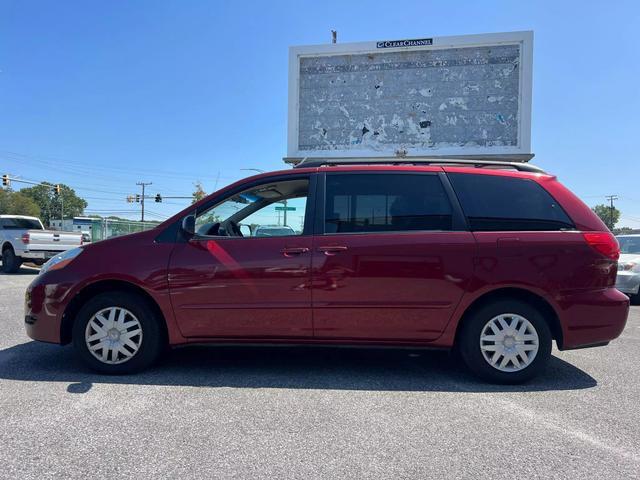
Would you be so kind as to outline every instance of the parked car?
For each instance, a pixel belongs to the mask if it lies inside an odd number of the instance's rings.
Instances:
[[[82,238],[80,234],[64,232],[45,230],[41,221],[36,217],[13,215],[0,215],[0,240],[2,256],[2,271],[6,273],[14,273],[19,269],[23,262],[30,262],[40,266],[54,256],[66,250],[82,245]]]
[[[254,236],[258,237],[279,236],[286,236],[295,235],[295,231],[291,227],[287,226],[271,225],[264,226],[258,226],[255,230]]]
[[[399,346],[456,349],[470,370],[488,381],[509,383],[522,382],[541,372],[550,357],[553,339],[561,350],[604,345],[621,334],[628,315],[629,299],[614,287],[620,246],[613,235],[589,208],[554,178],[532,165],[503,162],[395,160],[393,166],[372,159],[361,165],[340,165],[344,160],[306,160],[297,168],[255,176],[233,184],[187,208],[154,229],[73,249],[50,260],[26,291],[25,329],[31,338],[52,343],[72,343],[80,357],[94,370],[107,373],[133,373],[151,365],[166,347],[194,343],[240,343]],[[282,236],[244,237],[238,224],[274,224],[274,203],[286,202],[301,214],[302,234]]]
[[[636,234],[634,235],[619,235],[617,238],[621,248],[621,253],[618,265],[616,288],[621,291],[629,295],[633,303],[640,303],[640,296],[639,292],[640,284],[640,235]]]

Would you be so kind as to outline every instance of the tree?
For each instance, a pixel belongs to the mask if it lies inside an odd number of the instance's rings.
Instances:
[[[613,207],[613,209],[609,206],[602,204],[594,206],[592,210],[596,213],[609,229],[609,230],[613,230],[620,217],[620,212],[617,208]]]
[[[21,215],[39,217],[40,215],[40,209],[36,203],[29,197],[20,192],[16,192],[9,190],[0,190],[0,214],[17,215]]]
[[[193,197],[192,204],[196,203],[202,199],[207,195],[203,188],[202,183],[199,181],[194,183],[195,188],[197,189],[192,193]]]
[[[46,225],[49,225],[50,220],[56,218],[60,219],[64,208],[64,218],[70,218],[83,215],[84,210],[88,204],[83,198],[77,196],[74,190],[66,185],[60,183],[60,194],[55,194],[52,183],[44,182],[42,184],[20,190],[20,193],[31,198],[40,209],[42,222]]]

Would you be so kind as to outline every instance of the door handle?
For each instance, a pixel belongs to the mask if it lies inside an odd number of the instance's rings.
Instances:
[[[326,255],[329,256],[336,255],[336,254],[347,250],[349,248],[346,246],[320,246],[319,248],[318,246],[318,251],[322,252]]]
[[[285,248],[281,250],[281,252],[284,256],[288,257],[305,253],[309,251],[309,248],[305,247],[285,247]]]

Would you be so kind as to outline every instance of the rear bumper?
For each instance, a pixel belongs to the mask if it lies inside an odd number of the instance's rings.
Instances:
[[[629,311],[629,300],[627,296],[615,288],[608,288],[603,290],[575,293],[560,297],[557,301],[560,310],[559,314],[562,326],[563,338],[560,348],[563,350],[602,345],[616,338],[621,334],[625,327]]]
[[[57,251],[51,250],[42,251],[38,250],[28,250],[26,251],[16,252],[16,255],[23,259],[28,260],[47,260],[63,252],[64,250]]]

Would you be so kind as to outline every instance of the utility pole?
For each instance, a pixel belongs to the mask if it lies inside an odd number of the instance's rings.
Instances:
[[[611,228],[613,231],[614,223],[614,201],[619,199],[617,195],[610,195],[605,197],[606,199],[610,201],[610,222]]]
[[[153,182],[137,182],[136,185],[141,186],[142,190],[141,200],[141,222],[144,222],[144,215],[145,195],[145,187],[153,184],[151,183]]]

